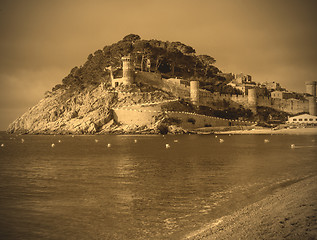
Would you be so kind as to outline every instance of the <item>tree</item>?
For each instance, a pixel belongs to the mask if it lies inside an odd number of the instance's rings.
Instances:
[[[138,35],[134,34],[128,34],[130,35],[126,35],[123,39],[123,41],[135,42],[136,41],[141,39],[142,38]]]
[[[199,55],[198,58],[199,60],[202,64],[204,68],[204,76],[207,77],[209,69],[210,69],[214,66],[212,65],[217,61],[214,58],[208,55]]]

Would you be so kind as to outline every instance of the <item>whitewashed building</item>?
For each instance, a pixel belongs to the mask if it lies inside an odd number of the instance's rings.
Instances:
[[[292,117],[288,117],[288,123],[293,124],[302,124],[309,125],[307,124],[312,125],[317,125],[317,116],[315,116],[307,114],[303,114],[296,116]]]

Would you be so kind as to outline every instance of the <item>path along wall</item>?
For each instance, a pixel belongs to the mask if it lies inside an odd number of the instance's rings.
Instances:
[[[194,113],[185,112],[165,111],[157,110],[157,107],[148,107],[139,109],[125,108],[120,108],[114,109],[114,119],[118,122],[122,124],[133,125],[137,125],[141,126],[144,125],[153,126],[156,121],[156,117],[164,113],[171,118],[174,118],[180,121],[179,127],[180,126],[185,129],[192,129],[204,127],[235,126],[249,126],[255,124],[255,122],[243,121],[235,120],[231,120],[208,116],[198,114]]]

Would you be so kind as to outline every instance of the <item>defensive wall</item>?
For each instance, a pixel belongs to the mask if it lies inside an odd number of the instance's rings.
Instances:
[[[288,99],[279,99],[268,97],[260,96],[256,96],[256,99],[251,99],[246,95],[241,95],[221,94],[218,92],[211,93],[211,92],[203,89],[199,89],[199,105],[212,107],[216,103],[224,100],[228,102],[231,107],[238,108],[240,104],[245,107],[250,109],[254,108],[254,103],[256,106],[269,107],[279,111],[283,111],[292,114],[296,114],[309,111],[309,104],[308,100],[300,100],[292,98]],[[176,78],[172,79],[162,79],[160,74],[151,73],[147,72],[140,72],[136,74],[136,80],[142,82],[150,84],[165,91],[172,92],[176,97],[183,98],[190,101],[190,87],[182,83],[181,80]]]
[[[166,111],[159,110],[161,103],[155,106],[140,106],[139,108],[135,108],[135,106],[128,106],[120,108],[114,108],[114,118],[118,123],[130,125],[138,125],[140,126],[145,125],[149,125],[153,126],[156,122],[157,116],[164,114],[169,117],[175,119],[178,123],[178,125],[185,129],[192,129],[204,127],[234,126],[250,126],[256,124],[256,122],[245,121],[237,120],[232,120],[209,116],[199,114],[190,112]]]

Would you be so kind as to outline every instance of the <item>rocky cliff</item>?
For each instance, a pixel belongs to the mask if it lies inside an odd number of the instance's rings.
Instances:
[[[155,123],[140,125],[128,124],[131,126],[122,126],[116,119],[113,109],[145,103],[155,103],[175,99],[171,92],[163,92],[160,87],[154,88],[153,84],[144,84],[141,80],[130,86],[121,86],[114,89],[111,88],[111,80],[109,72],[105,71],[109,66],[114,69],[112,77],[118,78],[122,77],[121,60],[122,56],[130,55],[133,60],[134,68],[140,72],[148,71],[160,76],[189,79],[193,77],[197,78],[211,78],[218,81],[223,80],[217,74],[220,70],[213,66],[215,59],[207,55],[196,55],[193,48],[182,43],[154,40],[142,40],[138,35],[130,34],[119,41],[89,55],[86,62],[81,67],[74,67],[66,77],[49,92],[45,93],[45,98],[9,125],[7,132],[12,133],[47,134],[93,134],[116,133],[151,132],[166,131],[159,128],[159,122],[164,123],[165,116],[155,115]],[[184,111],[188,104],[181,104],[173,111]],[[150,66],[145,65],[150,62]],[[166,124],[165,127],[172,125]]]
[[[118,133],[132,133],[136,131],[142,131],[156,133],[158,124],[138,126],[123,126],[116,122],[114,117],[112,108],[116,108],[124,106],[131,106],[144,103],[158,102],[172,99],[171,95],[162,91],[156,90],[149,87],[141,89],[137,86],[123,87],[114,89],[106,88],[101,84],[97,87],[80,91],[71,93],[64,89],[59,89],[50,93],[37,104],[9,125],[7,132],[12,133],[45,134],[95,134]]]

